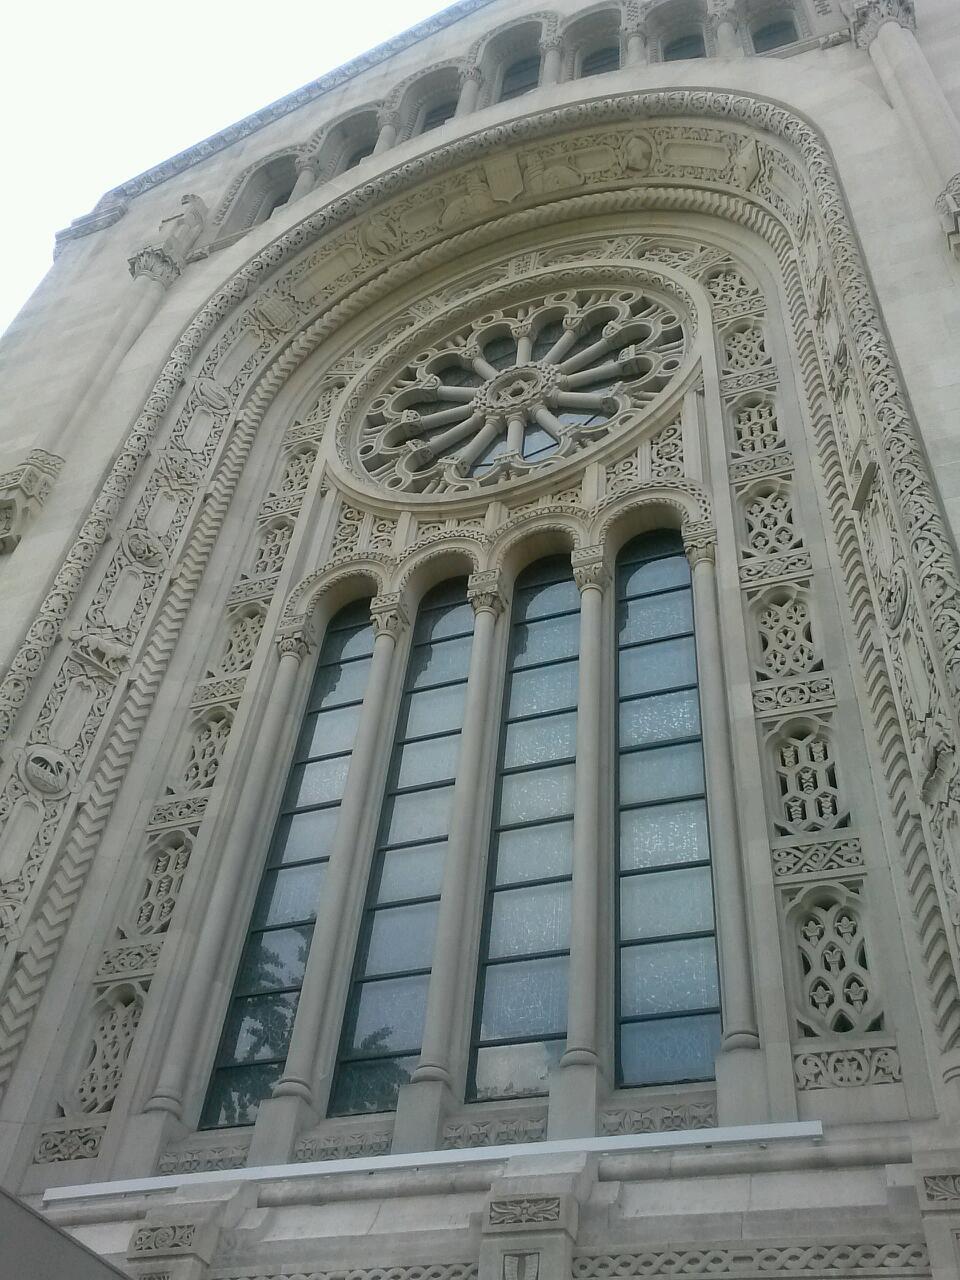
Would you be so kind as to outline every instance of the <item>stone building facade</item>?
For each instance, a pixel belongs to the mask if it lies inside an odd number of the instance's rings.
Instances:
[[[108,194],[59,236],[55,266],[4,339],[0,440],[0,736],[0,1180],[89,1248],[141,1279],[568,1280],[572,1277],[955,1277],[960,1269],[960,276],[960,8],[949,0],[556,0],[461,0],[434,19]]]

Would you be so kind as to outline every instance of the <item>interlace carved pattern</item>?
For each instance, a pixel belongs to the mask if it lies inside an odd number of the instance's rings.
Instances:
[[[276,490],[277,495],[287,496],[301,493],[307,488],[316,458],[316,451],[311,448],[304,448],[293,452],[288,456],[284,471],[278,483]]]
[[[498,1118],[482,1121],[458,1121],[445,1124],[441,1145],[446,1149],[467,1149],[476,1147],[519,1144],[543,1141],[546,1136],[546,1115],[536,1117]]]
[[[895,1243],[781,1244],[741,1245],[723,1247],[655,1249],[634,1253],[575,1256],[573,1267],[574,1280],[610,1280],[621,1277],[707,1276],[737,1278],[756,1275],[807,1276],[820,1280],[824,1277],[846,1280],[859,1274],[872,1277],[881,1274],[895,1280],[905,1276],[929,1276],[929,1262],[925,1244],[919,1240]]]
[[[795,936],[801,971],[801,1007],[798,1018],[801,1033],[808,1037],[860,1034],[882,1029],[883,1021],[868,968],[864,931],[856,894],[839,887],[836,892],[828,888],[821,889],[814,900],[796,911],[793,916]]]
[[[212,786],[232,727],[232,720],[227,712],[220,710],[212,713],[197,725],[191,745],[179,792],[190,793]]]
[[[715,1102],[710,1099],[699,1102],[677,1103],[602,1112],[600,1116],[600,1126],[602,1135],[620,1135],[684,1131],[711,1128],[717,1126],[717,1114]]]
[[[252,1270],[246,1267],[239,1271],[219,1268],[212,1274],[216,1280],[477,1280],[478,1266],[476,1262],[398,1265],[387,1264],[366,1268],[358,1268],[349,1265],[327,1269],[312,1268],[275,1270]]]
[[[293,1160],[305,1162],[371,1157],[389,1154],[392,1141],[392,1129],[353,1132],[317,1133],[303,1135],[296,1143]]]
[[[830,872],[845,871],[863,866],[863,855],[859,839],[851,839],[793,845],[775,846],[773,850],[773,868],[775,876],[779,879]]]
[[[419,354],[369,406],[359,436],[358,459],[365,472],[389,490],[427,493],[464,492],[488,487],[562,459],[629,421],[663,392],[679,369],[686,344],[680,319],[667,303],[634,289],[591,291],[568,290],[487,314],[457,330],[448,340]]]
[[[109,1111],[121,1082],[125,1065],[142,1012],[142,995],[139,990],[125,985],[106,993],[95,1008],[95,1021],[88,1061],[80,1074],[76,1089],[80,1110],[86,1114]]]
[[[795,524],[790,494],[779,487],[766,493],[758,494],[746,503],[744,510],[750,552],[755,555],[775,555],[801,548],[804,542]]]
[[[277,521],[264,527],[257,544],[253,572],[254,577],[261,577],[279,572],[291,539],[293,526],[288,521]]]
[[[840,1050],[806,1051],[794,1055],[794,1076],[797,1087],[802,1090],[842,1087],[858,1087],[863,1085],[896,1083],[902,1080],[902,1070],[898,1052],[894,1046],[867,1046]]]
[[[247,670],[251,664],[264,626],[265,614],[261,609],[250,609],[237,613],[232,619],[226,645],[222,655],[211,673],[228,674]]]
[[[723,343],[724,359],[727,370],[735,373],[751,371],[771,365],[771,357],[766,347],[763,329],[758,325],[747,325],[735,329],[724,336]]]
[[[779,431],[777,409],[772,400],[757,396],[742,401],[735,411],[733,417],[733,425],[736,448],[742,454],[753,455],[774,451],[784,446],[784,440]]]
[[[653,480],[664,480],[682,476],[684,464],[683,453],[682,424],[678,421],[663,427],[650,440],[651,473]]]
[[[745,278],[735,266],[729,266],[710,275],[705,281],[705,287],[714,303],[726,308],[756,303],[760,301],[760,296],[756,286]]]
[[[779,834],[795,834],[808,831],[826,830],[847,825],[848,815],[841,805],[831,741],[818,727],[800,725],[786,731],[776,744],[775,765],[781,804],[781,815],[775,823]]]
[[[34,1164],[53,1163],[98,1157],[104,1130],[102,1123],[96,1126],[70,1127],[43,1131],[34,1153]]]
[[[823,664],[818,658],[812,634],[811,621],[807,601],[800,595],[793,594],[782,600],[770,599],[761,610],[757,619],[758,623],[762,670],[761,675],[778,679],[805,674],[821,670]]]
[[[189,841],[180,832],[170,836],[155,850],[133,919],[133,935],[153,935],[166,932],[179,894],[189,861],[191,849]]]

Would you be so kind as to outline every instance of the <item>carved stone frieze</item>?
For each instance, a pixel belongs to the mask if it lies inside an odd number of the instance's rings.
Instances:
[[[560,1223],[562,1215],[562,1200],[558,1197],[534,1197],[515,1197],[491,1200],[488,1209],[488,1224],[494,1227],[537,1227],[552,1223]]]
[[[654,1248],[638,1253],[579,1254],[574,1256],[573,1280],[611,1280],[615,1277],[676,1275],[738,1278],[750,1274],[793,1276],[832,1277],[841,1280],[860,1274],[871,1277],[879,1273],[894,1278],[929,1275],[929,1264],[925,1243],[915,1240],[876,1243],[796,1244],[765,1243],[761,1245],[711,1246],[707,1248]]]
[[[95,1158],[99,1155],[105,1126],[101,1125],[66,1126],[45,1128],[37,1144],[34,1154],[34,1163],[43,1164]]]
[[[162,1175],[242,1168],[246,1164],[248,1144],[236,1144],[190,1148],[173,1148],[162,1153],[157,1163],[157,1172]]]
[[[798,1089],[805,1091],[829,1088],[858,1087],[867,1085],[897,1083],[903,1078],[899,1055],[894,1045],[870,1045],[837,1049],[806,1049],[794,1052],[794,1077]]]
[[[151,812],[147,823],[149,830],[169,826],[192,825],[201,819],[206,809],[207,797],[203,795],[178,797],[157,804]]]
[[[960,1172],[945,1172],[939,1173],[924,1174],[921,1180],[923,1198],[927,1206],[957,1210],[960,1206]]]
[[[774,845],[772,853],[774,875],[779,879],[784,879],[836,872],[841,873],[863,866],[863,854],[859,840],[854,837],[840,840],[818,841],[810,843]]]
[[[334,1160],[379,1156],[389,1154],[392,1140],[392,1129],[360,1129],[356,1131],[321,1132],[304,1134],[297,1141],[294,1152],[294,1159],[300,1162]]]
[[[692,1101],[681,1101],[603,1111],[600,1115],[600,1127],[602,1135],[617,1135],[670,1132],[712,1128],[718,1124],[715,1098]]]
[[[504,1116],[487,1119],[455,1119],[445,1124],[442,1136],[442,1146],[446,1149],[466,1149],[477,1147],[520,1144],[543,1141],[546,1137],[547,1118],[545,1112],[538,1116]]]
[[[803,680],[793,680],[788,683],[766,684],[755,687],[753,692],[754,712],[759,716],[777,715],[786,710],[835,706],[836,698],[833,680],[826,674]]]
[[[192,1251],[197,1233],[197,1225],[192,1223],[164,1224],[152,1226],[142,1226],[135,1231],[128,1250],[128,1257],[132,1259],[143,1256],[183,1253]]]

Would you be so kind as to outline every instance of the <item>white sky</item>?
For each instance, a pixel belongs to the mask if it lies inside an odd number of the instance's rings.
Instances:
[[[0,19],[0,151],[3,177],[0,199],[0,332],[6,327],[51,265],[54,233],[91,208],[107,190],[448,6],[444,0],[164,0],[162,4],[131,0],[9,0]]]

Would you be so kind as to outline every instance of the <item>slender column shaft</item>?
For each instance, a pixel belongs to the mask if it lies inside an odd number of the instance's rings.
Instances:
[[[504,604],[494,581],[478,583],[479,574],[473,577],[469,593],[476,615],[465,699],[456,787],[454,795],[420,1061],[412,1081],[437,1080],[450,1084],[451,1030],[458,1000],[463,998],[461,979],[463,937],[479,801],[478,779],[480,775],[493,703],[491,692],[497,618]]]
[[[462,74],[459,95],[455,115],[459,117],[470,114],[476,110],[480,87],[480,72],[478,67],[471,67],[464,70]]]
[[[373,154],[377,155],[393,147],[397,140],[398,124],[396,113],[390,112],[381,114],[380,121],[380,128]]]
[[[727,58],[739,58],[744,56],[744,51],[734,23],[727,18],[722,18],[718,21],[716,36],[718,57]]]
[[[603,657],[603,590],[610,576],[600,560],[574,568],[581,595],[578,704],[577,715],[573,845],[573,862],[567,1032],[567,1047],[560,1066],[592,1064],[597,1060],[596,1038],[599,935],[599,845],[601,778],[601,729]]]
[[[281,657],[250,760],[247,784],[244,788],[226,841],[226,852],[215,883],[183,995],[167,1043],[156,1089],[144,1109],[148,1111],[168,1111],[180,1118],[185,1085],[202,1024],[209,1015],[211,992],[217,978],[226,940],[235,924],[237,899],[241,886],[249,880],[250,848],[247,835],[263,807],[265,793],[272,776],[276,753],[288,720],[302,660],[308,649],[302,641],[282,641]]]
[[[285,1069],[274,1090],[274,1097],[295,1096],[312,1105],[314,1080],[320,1034],[327,1011],[326,996],[339,955],[341,937],[340,926],[346,910],[351,887],[362,873],[363,860],[359,855],[358,838],[370,797],[370,781],[383,737],[383,715],[392,671],[398,631],[398,614],[394,612],[386,623],[374,613],[374,622],[378,626],[369,673],[324,885],[323,897],[305,972]]]
[[[315,187],[317,174],[313,163],[304,161],[298,165],[298,173],[297,178],[287,203],[292,203],[309,193]]]
[[[643,33],[639,31],[632,31],[627,34],[625,57],[625,66],[638,66],[647,63],[647,47]]]
[[[718,938],[722,973],[723,1049],[759,1047],[750,960],[742,862],[736,807],[726,688],[721,649],[713,545],[689,547],[687,552],[691,565],[700,689],[704,758],[711,829]]]
[[[562,55],[559,43],[549,43],[541,46],[542,54],[542,60],[540,82],[541,86],[553,85],[559,83],[561,74],[561,67]]]

